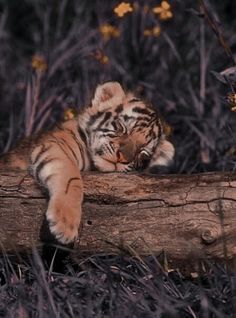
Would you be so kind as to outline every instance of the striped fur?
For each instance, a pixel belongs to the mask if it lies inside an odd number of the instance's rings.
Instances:
[[[174,154],[174,147],[166,138],[163,129],[163,125],[155,108],[130,94],[126,94],[118,82],[109,82],[97,87],[94,97],[90,106],[84,108],[76,119],[67,121],[57,126],[51,131],[37,137],[31,141],[27,140],[12,152],[5,156],[1,162],[0,168],[2,164],[25,169],[29,168],[35,179],[48,190],[50,198],[46,214],[51,231],[60,242],[68,243],[77,239],[81,216],[81,206],[83,199],[83,183],[80,172],[84,170],[115,171],[147,170],[157,165],[166,167],[172,161]]]

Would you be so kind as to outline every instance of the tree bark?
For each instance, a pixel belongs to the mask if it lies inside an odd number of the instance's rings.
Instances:
[[[83,219],[79,239],[75,247],[79,252],[94,253],[116,253],[120,250],[127,249],[138,255],[149,254],[158,254],[164,252],[170,262],[185,262],[201,260],[205,258],[227,260],[234,259],[236,252],[236,173],[210,173],[195,175],[167,175],[163,176],[139,174],[93,173],[84,173],[85,193],[83,208]],[[23,172],[17,171],[0,171],[0,242],[2,249],[7,251],[18,250],[25,250],[41,244],[46,241],[52,241],[45,218],[45,212],[47,204],[47,197],[30,176]]]

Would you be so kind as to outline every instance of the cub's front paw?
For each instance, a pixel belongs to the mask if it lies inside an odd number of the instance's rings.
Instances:
[[[78,236],[78,231],[81,219],[81,203],[77,201],[73,202],[73,199],[68,201],[64,198],[52,197],[49,202],[48,208],[46,214],[47,219],[49,223],[50,231],[54,234],[58,241],[64,244],[67,244],[76,240]]]
[[[129,172],[134,170],[134,165],[133,163],[125,164],[121,163],[117,163],[116,166],[116,171],[121,172]]]

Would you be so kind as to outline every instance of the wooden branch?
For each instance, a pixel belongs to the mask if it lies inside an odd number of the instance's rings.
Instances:
[[[168,259],[182,261],[197,260],[205,258],[218,258],[224,260],[232,259],[236,253],[236,173],[213,173],[197,175],[174,175],[162,176],[135,174],[94,173],[84,174],[85,186],[85,197],[83,207],[83,221],[79,241],[76,247],[81,252],[96,253],[100,252],[115,253],[121,248],[129,249],[138,254],[157,254],[165,251]],[[46,227],[45,214],[47,203],[46,197],[34,182],[30,176],[18,171],[0,171],[0,243],[5,250],[29,248],[51,238]]]

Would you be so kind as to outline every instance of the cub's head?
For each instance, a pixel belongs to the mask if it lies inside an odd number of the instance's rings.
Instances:
[[[126,94],[118,82],[109,82],[97,87],[91,106],[87,108],[82,116],[79,116],[79,125],[86,136],[88,147],[94,164],[97,169],[101,171],[117,171],[148,170],[155,166],[166,166],[170,164],[174,155],[174,146],[167,140],[163,130],[163,125],[155,108],[130,94]]]

